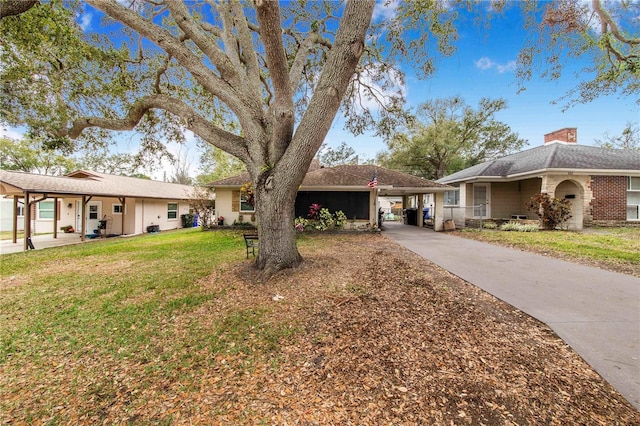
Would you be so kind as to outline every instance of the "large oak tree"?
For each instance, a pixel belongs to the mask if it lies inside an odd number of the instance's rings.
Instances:
[[[38,5],[15,17],[2,18],[5,45],[3,63],[14,65],[3,70],[3,119],[12,124],[26,123],[35,136],[52,138],[54,143],[69,143],[69,138],[88,137],[95,128],[115,131],[138,130],[146,135],[156,133],[155,142],[171,136],[178,140],[181,130],[188,129],[205,141],[239,158],[246,166],[254,186],[261,247],[256,263],[266,277],[281,269],[297,265],[301,260],[295,243],[294,202],[297,190],[314,155],[324,140],[363,54],[375,2],[360,0],[345,3],[310,3],[303,9],[296,10],[294,3],[284,12],[276,1],[185,2],[174,0],[153,2],[90,0],[89,4],[112,20],[102,32],[84,35],[74,23],[75,5],[55,1]],[[237,121],[237,132],[230,131],[219,123]],[[305,86],[312,86],[312,92],[304,92]]]

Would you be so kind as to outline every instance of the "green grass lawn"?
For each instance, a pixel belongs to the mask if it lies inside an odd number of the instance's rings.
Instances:
[[[582,232],[559,231],[515,232],[484,230],[480,232],[475,230],[463,231],[460,235],[488,242],[507,245],[526,250],[547,251],[571,257],[616,265],[640,265],[640,227],[630,228],[600,228],[588,229]]]
[[[204,232],[192,229],[5,255],[0,263],[0,374],[5,377],[4,386],[13,387],[23,374],[33,377],[60,359],[86,366],[86,374],[96,374],[97,393],[110,393],[113,385],[99,377],[99,372],[90,372],[94,359],[107,364],[123,360],[141,366],[130,374],[135,380],[155,382],[171,375],[173,381],[176,375],[194,376],[215,361],[215,354],[221,352],[243,353],[249,359],[275,349],[280,338],[292,332],[290,327],[261,321],[267,313],[264,308],[222,309],[214,321],[199,322],[191,320],[180,322],[181,315],[191,318],[203,305],[214,306],[223,289],[210,289],[200,284],[199,280],[246,258],[242,233],[231,231]],[[55,409],[43,401],[40,411],[30,413],[34,419],[44,418]],[[62,387],[75,396],[88,395],[70,383]],[[45,384],[53,378],[41,377]],[[0,396],[0,413],[3,404]]]

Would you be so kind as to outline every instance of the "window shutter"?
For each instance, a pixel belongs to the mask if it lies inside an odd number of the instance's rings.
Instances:
[[[240,191],[238,190],[233,190],[232,193],[232,212],[237,212],[239,211],[240,201]]]

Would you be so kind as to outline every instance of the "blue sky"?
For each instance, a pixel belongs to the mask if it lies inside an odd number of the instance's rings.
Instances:
[[[542,145],[544,134],[566,127],[577,127],[579,144],[594,145],[596,139],[602,139],[604,134],[619,135],[628,123],[640,123],[640,107],[635,103],[636,98],[601,97],[587,104],[579,104],[563,112],[563,101],[555,105],[551,103],[577,85],[578,79],[585,79],[584,75],[575,76],[574,72],[583,68],[586,63],[573,63],[564,72],[561,80],[545,81],[536,76],[527,85],[527,90],[518,94],[518,88],[515,72],[515,62],[526,38],[522,20],[517,10],[510,10],[504,17],[494,18],[488,31],[468,23],[459,27],[460,38],[456,44],[457,50],[454,56],[441,60],[438,64],[436,73],[428,79],[418,80],[413,72],[407,69],[407,85],[406,89],[408,104],[414,107],[428,100],[461,95],[469,106],[476,107],[482,97],[507,99],[508,108],[497,114],[496,118],[505,123],[522,138],[528,141],[528,148]],[[371,135],[355,137],[342,130],[340,121],[336,121],[326,141],[331,146],[336,147],[343,141],[355,149],[357,153],[366,158],[374,158],[377,153],[387,148],[384,141]]]
[[[532,147],[542,144],[544,134],[566,127],[577,127],[579,144],[592,145],[606,133],[613,136],[621,134],[627,123],[640,123],[640,109],[633,97],[621,98],[613,96],[601,97],[591,103],[576,105],[563,113],[563,102],[556,105],[552,104],[586,76],[574,75],[574,71],[583,68],[583,63],[572,63],[572,69],[567,68],[559,81],[543,81],[536,77],[527,84],[527,90],[519,94],[515,73],[515,62],[526,36],[518,9],[513,7],[505,16],[493,18],[489,29],[481,29],[469,21],[459,26],[460,39],[456,43],[457,49],[453,56],[439,60],[434,76],[420,81],[408,66],[404,66],[407,76],[405,89],[408,105],[414,107],[426,101],[460,95],[469,106],[476,107],[482,97],[507,99],[508,108],[497,114],[496,118],[506,124]],[[337,147],[344,141],[363,158],[373,159],[377,153],[386,149],[386,145],[382,139],[369,134],[355,137],[343,129],[343,124],[338,116],[326,139],[328,146]],[[195,142],[191,141],[186,147],[169,143],[169,150],[175,154],[181,151],[188,154],[191,164],[192,175],[197,174],[198,152]],[[99,26],[97,13],[88,10],[77,22],[84,28],[95,29]],[[120,146],[121,151],[135,151],[137,138],[130,135],[123,136]],[[171,167],[164,163],[164,169],[151,172],[153,178],[162,179],[164,171],[171,175]],[[393,12],[390,8],[378,7],[375,19],[385,18],[383,14]],[[12,137],[21,137],[19,129],[10,129],[5,133]]]

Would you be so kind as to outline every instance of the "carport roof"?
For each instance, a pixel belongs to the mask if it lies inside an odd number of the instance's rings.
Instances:
[[[0,170],[0,193],[4,195],[21,195],[27,192],[34,194],[69,195],[87,195],[111,197],[125,197],[188,200],[195,187],[187,185],[163,182],[139,178],[113,175],[83,170],[79,170],[64,176],[51,176],[12,171]]]

